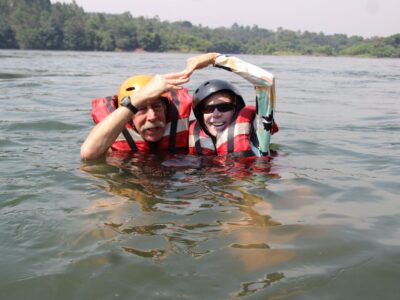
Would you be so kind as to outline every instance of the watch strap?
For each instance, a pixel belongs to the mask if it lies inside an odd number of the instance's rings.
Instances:
[[[121,106],[123,106],[129,109],[134,114],[135,114],[139,111],[138,110],[131,102],[131,100],[129,96],[125,96],[121,101]]]

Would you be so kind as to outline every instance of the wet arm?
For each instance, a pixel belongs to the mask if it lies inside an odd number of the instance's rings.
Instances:
[[[81,147],[80,155],[82,159],[89,160],[95,160],[106,154],[125,126],[132,118],[133,114],[127,107],[119,107],[94,127],[85,140]],[[180,89],[182,84],[186,83],[189,79],[181,72],[177,73],[172,73],[161,75],[155,75],[150,82],[131,98],[131,102],[135,107],[139,107],[149,101],[159,97],[162,94],[172,89]]]
[[[93,128],[85,140],[81,147],[80,153],[81,159],[88,160],[94,160],[99,158],[106,154],[109,149],[118,136],[121,132],[125,126],[127,122],[131,120],[133,114],[128,108],[124,107],[119,107]]]

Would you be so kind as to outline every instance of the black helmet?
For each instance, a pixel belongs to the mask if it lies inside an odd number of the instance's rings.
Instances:
[[[216,79],[214,80],[210,80],[205,82],[198,87],[194,92],[193,97],[192,108],[196,118],[200,123],[203,123],[203,116],[200,111],[203,101],[213,94],[217,92],[226,91],[234,95],[235,97],[235,103],[237,106],[237,111],[241,110],[245,105],[243,98],[237,89],[233,85],[226,81]]]

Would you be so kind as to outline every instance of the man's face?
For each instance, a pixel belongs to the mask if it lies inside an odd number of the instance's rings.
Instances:
[[[138,107],[138,111],[133,117],[133,124],[136,129],[143,138],[145,140],[149,142],[154,142],[158,141],[162,138],[166,124],[166,106],[165,102],[161,99],[157,99],[148,103],[145,105]]]

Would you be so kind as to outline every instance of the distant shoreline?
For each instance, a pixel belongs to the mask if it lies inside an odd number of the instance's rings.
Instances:
[[[58,49],[13,49],[0,49],[0,54],[2,50],[3,51],[43,51],[66,52],[77,52],[94,53],[98,52],[105,53],[122,53],[147,54],[158,54],[156,53],[165,54],[199,54],[204,52],[193,51],[191,52],[169,51],[165,51],[161,52],[160,51],[130,50],[115,50],[111,51],[95,50],[80,50]],[[381,57],[366,55],[334,55],[312,54],[304,54],[292,52],[277,52],[279,53],[265,54],[237,53],[223,53],[229,55],[241,55],[264,56],[277,56],[281,57],[285,56],[290,57],[323,57],[330,58],[328,57],[336,58],[346,58],[344,57],[352,58],[359,58],[382,59],[399,59],[399,57]]]
[[[50,1],[34,1],[28,4],[24,1],[5,0],[0,15],[3,24],[0,28],[0,49],[62,50],[71,51],[92,51],[157,52],[198,53],[215,52],[230,54],[271,55],[331,56],[400,58],[400,33],[387,37],[364,38],[360,36],[348,36],[344,34],[325,35],[321,33],[294,31],[281,28],[271,30],[255,26],[244,26],[234,23],[230,28],[224,27],[212,28],[194,25],[188,21],[182,21],[174,22],[162,21],[157,18],[134,17],[128,12],[120,14],[87,13],[74,2],[70,4],[56,2],[52,5]]]

